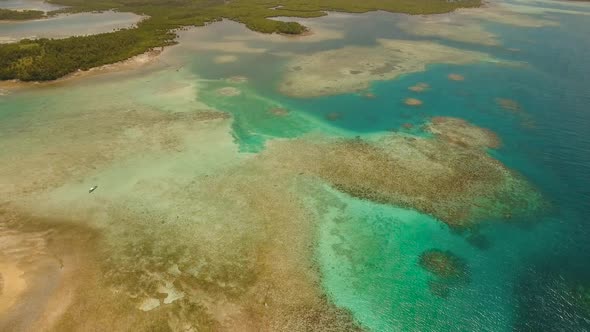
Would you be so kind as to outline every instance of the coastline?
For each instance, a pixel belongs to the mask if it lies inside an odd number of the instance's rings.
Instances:
[[[66,83],[70,83],[81,79],[112,73],[134,70],[150,65],[155,65],[167,48],[161,46],[161,48],[147,51],[146,52],[118,62],[113,63],[91,68],[87,70],[79,70],[77,71],[52,81],[30,81],[10,80],[0,81],[0,90],[5,90],[9,92],[34,87],[41,87],[54,86]]]
[[[62,84],[74,82],[78,80],[97,76],[105,74],[136,70],[151,65],[156,65],[169,48],[178,44],[159,47],[121,61],[96,67],[91,68],[87,70],[79,70],[54,80],[46,81],[22,81],[17,79],[9,80],[0,80],[0,98],[4,92],[10,92],[28,88],[56,86]],[[297,35],[293,35],[277,33],[269,34],[282,37],[291,41],[295,41],[307,38],[312,38],[319,35],[311,28],[301,34]],[[201,27],[192,27],[196,29]]]

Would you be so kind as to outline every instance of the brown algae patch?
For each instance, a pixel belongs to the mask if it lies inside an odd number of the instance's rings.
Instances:
[[[405,104],[409,106],[420,106],[424,103],[420,100],[415,98],[406,98],[404,101]]]
[[[465,79],[466,78],[462,75],[454,73],[452,73],[448,75],[448,79],[454,81],[464,81]]]
[[[431,249],[421,253],[419,260],[419,266],[433,274],[434,278],[429,281],[429,290],[435,295],[444,298],[448,297],[452,288],[466,284],[469,280],[469,271],[466,262],[461,258],[450,251],[444,251],[437,249]]]
[[[460,258],[449,251],[444,251],[436,249],[432,249],[424,252],[420,255],[419,263],[421,267],[438,277],[443,278],[460,278],[467,274],[467,264]]]
[[[502,109],[512,112],[516,113],[517,112],[521,112],[522,108],[520,104],[516,101],[511,99],[505,98],[496,98],[495,101]]]
[[[270,144],[268,153],[280,154],[281,165],[291,165],[296,171],[317,176],[337,189],[358,198],[405,207],[413,208],[436,217],[451,227],[460,230],[476,225],[479,221],[493,217],[502,217],[508,214],[527,214],[541,207],[542,199],[539,193],[519,175],[511,171],[498,161],[489,156],[481,146],[468,144],[457,145],[444,139],[431,139],[398,134],[390,134],[378,140],[370,142],[359,139],[333,139],[314,137],[314,141],[300,139],[295,141]],[[452,135],[458,136],[463,132],[474,135],[462,125]],[[486,139],[478,144],[491,145]]]
[[[340,119],[344,115],[340,112],[331,112],[327,114],[326,113],[325,118],[330,121],[335,121]]]
[[[400,40],[378,39],[379,44],[375,47],[366,47],[348,46],[338,49],[329,50],[293,58],[286,67],[287,69],[279,86],[280,91],[287,95],[297,97],[313,97],[354,92],[366,90],[372,81],[396,79],[399,75],[415,72],[424,71],[427,65],[436,63],[455,64],[463,64],[491,60],[490,56],[484,53],[463,50],[446,46],[433,42]]]
[[[422,83],[417,83],[417,84],[408,88],[410,91],[417,92],[423,92],[429,89],[430,89],[430,85],[426,83],[420,82]]]

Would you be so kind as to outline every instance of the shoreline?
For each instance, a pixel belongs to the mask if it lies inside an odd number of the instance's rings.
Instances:
[[[70,83],[81,79],[88,78],[105,74],[136,70],[143,67],[157,63],[163,54],[171,47],[179,44],[159,47],[121,61],[96,67],[91,68],[87,70],[79,70],[54,80],[44,81],[21,81],[17,79],[9,80],[0,80],[0,97],[14,91],[29,88],[55,86],[64,83]],[[316,32],[310,29],[299,35],[294,35],[275,33],[271,34],[294,40],[303,38],[307,38],[316,35]],[[201,28],[199,27],[191,27],[194,28]]]
[[[149,50],[143,53],[118,62],[113,63],[91,68],[87,70],[79,70],[57,79],[49,81],[31,81],[9,80],[0,81],[0,90],[5,90],[9,92],[34,87],[44,87],[58,85],[64,83],[69,83],[80,79],[92,77],[104,74],[115,73],[125,71],[135,70],[150,65],[155,64],[159,60],[161,55],[165,52],[166,47],[162,47],[158,49]]]

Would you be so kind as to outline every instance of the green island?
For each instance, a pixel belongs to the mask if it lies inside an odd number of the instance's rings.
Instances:
[[[25,20],[45,18],[45,14],[43,11],[33,10],[14,10],[4,9],[0,8],[0,21],[5,20]]]
[[[325,16],[327,11],[358,13],[380,10],[397,13],[418,14],[430,14],[450,12],[458,8],[475,7],[481,5],[481,0],[367,0],[362,2],[350,0],[233,0],[229,1],[219,0],[92,0],[50,0],[51,3],[68,6],[67,8],[52,12],[47,15],[113,10],[121,12],[128,12],[147,16],[135,27],[96,35],[71,37],[63,39],[50,39],[22,40],[16,43],[0,45],[0,80],[42,81],[53,80],[78,70],[86,70],[91,68],[124,60],[155,48],[174,44],[176,36],[173,30],[189,26],[202,26],[208,23],[227,19],[242,23],[249,29],[263,33],[300,34],[308,30],[298,22],[285,22],[271,19],[275,17],[288,17],[307,18]]]

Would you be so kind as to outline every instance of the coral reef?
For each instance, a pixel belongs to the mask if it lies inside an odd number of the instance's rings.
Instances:
[[[406,98],[404,102],[406,105],[411,106],[420,106],[424,103],[420,100],[415,98]]]
[[[463,81],[465,79],[462,75],[454,73],[452,73],[448,75],[448,79],[454,81]]]
[[[482,220],[494,217],[501,218],[508,213],[513,215],[530,213],[541,207],[543,200],[537,191],[519,175],[508,169],[501,163],[488,155],[484,148],[497,146],[498,142],[489,132],[456,120],[445,120],[442,125],[430,124],[438,138],[432,139],[392,133],[374,141],[365,141],[361,139],[333,139],[318,137],[276,143],[272,141],[264,154],[278,158],[283,168],[293,168],[293,172],[315,175],[338,189],[358,198],[412,208],[436,217],[454,229],[463,230],[472,227]]]
[[[419,264],[425,269],[440,278],[447,279],[458,279],[465,278],[467,274],[467,264],[460,258],[451,252],[449,251],[444,251],[436,249],[431,249],[422,253],[420,257]]]
[[[427,65],[436,63],[457,64],[464,64],[491,60],[490,56],[484,53],[463,50],[428,41],[419,41],[378,39],[378,45],[374,47],[366,47],[348,46],[341,49],[329,50],[303,56],[294,57],[291,61],[279,87],[280,91],[287,95],[295,97],[312,97],[362,91],[366,90],[373,81],[394,79],[401,75],[425,70]]]
[[[415,85],[408,88],[410,91],[417,92],[423,92],[429,89],[430,88],[429,84],[425,83],[419,83]]]
[[[420,255],[419,262],[420,266],[435,276],[427,283],[432,294],[439,297],[445,298],[449,296],[452,289],[459,286],[463,285],[469,281],[469,273],[467,265],[460,257],[449,251],[444,251],[437,249],[431,249],[424,252]]]
[[[516,101],[511,99],[505,98],[496,98],[495,100],[498,105],[505,110],[512,112],[518,112],[522,111],[522,108],[520,104]]]
[[[449,143],[465,147],[484,148],[491,148],[495,149],[500,147],[501,142],[498,136],[491,130],[474,126],[462,119],[447,117],[434,117],[427,126],[426,129],[435,135],[440,139]]]
[[[325,118],[330,121],[335,121],[341,118],[342,117],[342,113],[340,112],[331,112],[327,114],[326,113]]]

